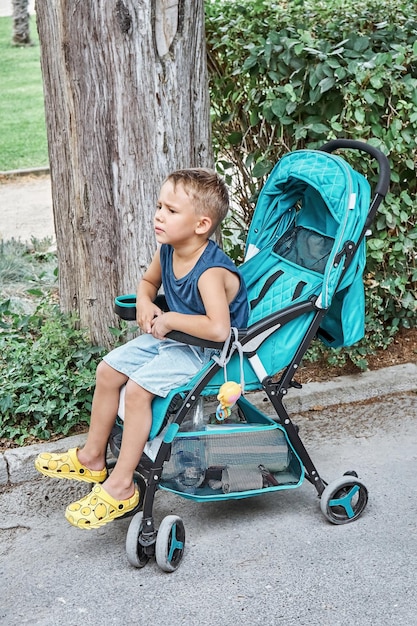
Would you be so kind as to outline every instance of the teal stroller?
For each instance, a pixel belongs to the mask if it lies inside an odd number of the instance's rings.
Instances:
[[[364,336],[364,292],[362,275],[365,265],[365,236],[388,189],[390,172],[387,158],[377,149],[365,143],[348,140],[335,140],[326,144],[319,150],[301,150],[285,155],[273,169],[260,194],[247,238],[245,262],[239,267],[247,283],[250,305],[250,317],[247,329],[231,329],[229,340],[223,344],[209,344],[219,352],[185,387],[173,390],[166,398],[156,398],[153,403],[153,421],[149,439],[135,475],[142,499],[128,527],[126,546],[128,560],[135,567],[142,567],[153,557],[162,570],[172,572],[181,564],[185,546],[185,532],[183,520],[175,514],[165,517],[157,528],[152,514],[156,490],[166,490],[193,501],[205,502],[247,497],[299,487],[306,478],[316,489],[323,515],[333,524],[344,524],[357,519],[367,506],[368,490],[354,470],[328,484],[323,480],[310,457],[284,405],[285,396],[297,383],[294,377],[306,351],[316,336],[332,347],[351,345]],[[333,151],[341,149],[359,150],[378,162],[379,176],[372,200],[368,181]],[[116,297],[116,311],[122,319],[135,320],[135,295]],[[113,456],[118,457],[123,430],[123,401],[109,443]],[[250,391],[263,390],[275,415],[272,419],[251,402]],[[170,338],[195,345],[210,345],[201,339],[178,333],[170,333]]]

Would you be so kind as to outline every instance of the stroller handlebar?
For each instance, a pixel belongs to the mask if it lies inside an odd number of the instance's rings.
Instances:
[[[371,156],[378,162],[379,168],[379,175],[378,182],[375,189],[375,195],[379,195],[385,197],[388,191],[390,179],[390,167],[388,159],[380,150],[369,144],[361,141],[346,139],[336,139],[328,142],[319,148],[320,151],[331,153],[339,149],[352,149],[368,153]]]

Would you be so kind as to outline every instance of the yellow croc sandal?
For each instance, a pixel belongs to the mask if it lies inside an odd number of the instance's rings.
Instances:
[[[107,477],[107,468],[98,471],[89,469],[79,462],[77,455],[78,448],[71,448],[68,452],[60,453],[41,453],[35,460],[35,466],[38,471],[43,474],[50,477],[81,481],[91,483],[99,483],[104,481]]]
[[[137,486],[132,497],[126,500],[116,500],[105,491],[100,484],[94,486],[91,492],[86,496],[68,506],[65,513],[65,517],[69,523],[76,527],[84,529],[91,529],[100,527],[133,510],[139,503],[139,492]]]

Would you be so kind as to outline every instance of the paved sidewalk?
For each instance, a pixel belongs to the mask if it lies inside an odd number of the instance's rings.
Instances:
[[[66,505],[90,491],[86,484],[43,477],[0,492],[0,623],[9,626],[119,626],[124,623],[139,626],[191,626],[393,626],[409,626],[416,623],[414,601],[417,572],[417,540],[415,518],[417,423],[417,402],[415,368],[380,372],[377,378],[364,376],[379,394],[373,401],[317,409],[295,416],[308,451],[322,477],[327,481],[339,480],[345,471],[355,470],[369,489],[369,502],[363,515],[355,523],[339,526],[328,523],[321,512],[316,492],[306,480],[300,487],[243,499],[207,503],[191,502],[172,493],[158,490],[153,511],[157,527],[167,515],[177,514],[184,522],[186,535],[185,557],[178,571],[169,575],[162,572],[152,558],[143,570],[132,567],[127,560],[125,544],[131,518],[119,520],[95,531],[81,531],[68,524],[63,515]],[[414,372],[414,392],[395,393]],[[334,401],[337,396],[328,390],[326,398]]]
[[[311,383],[304,385],[301,390],[291,389],[285,403],[290,414],[296,423],[302,428],[302,432],[310,436],[319,435],[321,410],[329,407],[375,399],[411,391],[417,391],[417,364],[411,363],[374,371],[339,377],[323,383]],[[44,481],[39,481],[39,475],[34,467],[34,460],[40,452],[66,450],[71,447],[82,445],[86,435],[78,435],[50,443],[39,444],[8,450],[0,454],[0,491],[33,480],[39,488],[49,490],[50,484]],[[267,397],[261,392],[248,394],[252,402],[266,413],[270,405],[264,401]],[[348,419],[337,421],[337,430],[349,429]],[[367,426],[363,424],[365,431]]]
[[[32,238],[39,239],[50,238],[53,243],[55,238],[54,220],[52,206],[51,183],[49,175],[33,175],[21,177],[0,178],[0,203],[1,207],[0,240],[8,241],[13,238],[25,242],[30,242]]]

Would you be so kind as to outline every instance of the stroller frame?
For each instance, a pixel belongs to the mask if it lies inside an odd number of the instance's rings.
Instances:
[[[314,486],[320,499],[320,507],[325,517],[334,524],[343,524],[357,519],[366,507],[368,496],[367,488],[354,471],[346,472],[342,478],[329,484],[321,477],[302,441],[298,431],[284,405],[284,399],[291,387],[302,387],[294,379],[302,359],[319,329],[328,309],[321,308],[314,295],[306,301],[292,304],[257,321],[244,330],[239,330],[237,339],[240,347],[255,373],[277,416],[274,420],[285,433],[285,437],[301,463],[304,477]],[[152,509],[156,492],[160,486],[164,463],[169,459],[172,444],[185,417],[196,407],[201,393],[222,366],[218,361],[212,361],[190,389],[184,392],[179,406],[172,412],[153,461],[144,453],[135,473],[141,496],[139,505],[130,515],[134,516],[129,527],[126,540],[126,549],[129,562],[136,567],[143,567],[153,556],[162,570],[172,572],[179,566],[184,552],[185,538],[184,524],[178,516],[172,515],[166,517],[157,530]],[[257,354],[261,345],[280,328],[296,318],[307,314],[312,316],[307,329],[290,362],[284,369],[279,380],[275,381],[266,371]],[[358,240],[354,242],[349,241],[344,250],[344,266],[339,280],[340,284],[388,189],[390,172],[388,161],[384,154],[372,146],[358,141],[340,139],[328,142],[318,150],[329,153],[342,149],[350,149],[364,151],[379,163],[379,177],[369,211]],[[135,320],[135,296],[120,296],[116,301],[116,312],[124,319]],[[224,344],[215,344],[174,331],[169,337],[185,343],[222,349]],[[118,457],[122,432],[121,424],[117,422],[109,441],[110,448],[114,456]],[[252,493],[245,492],[233,497],[246,497],[260,493],[256,490]],[[108,461],[109,470],[115,465],[115,459]],[[191,499],[199,499],[189,494],[178,494]],[[271,486],[266,491],[281,488]],[[231,344],[229,351],[235,349]]]

